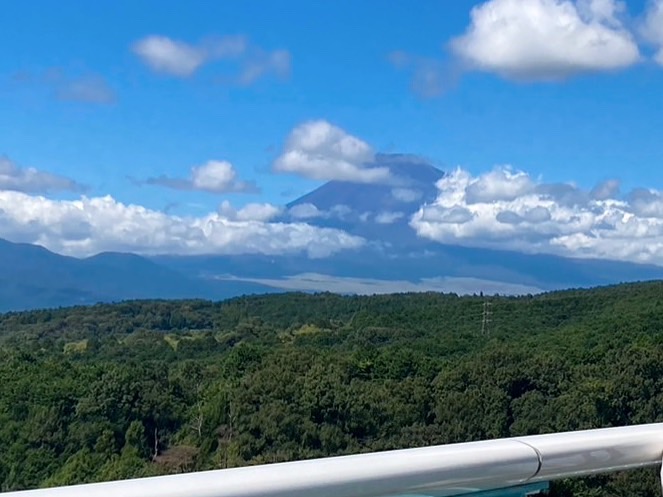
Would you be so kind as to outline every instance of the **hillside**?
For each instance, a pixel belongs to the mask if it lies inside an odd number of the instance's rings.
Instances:
[[[145,301],[0,315],[0,491],[249,464],[557,431],[660,421],[663,416],[663,282],[567,291],[520,298],[417,294],[365,297],[292,294],[239,298],[220,303]],[[656,471],[637,472],[556,484],[553,495],[617,495],[643,496],[657,493]],[[482,333],[484,302],[490,301],[489,322]]]
[[[81,259],[59,255],[37,245],[13,243],[0,238],[0,312],[107,302],[141,298],[199,298],[220,299],[243,294],[268,292],[269,288],[250,283],[206,281],[183,273],[134,254],[105,252],[92,257]]]

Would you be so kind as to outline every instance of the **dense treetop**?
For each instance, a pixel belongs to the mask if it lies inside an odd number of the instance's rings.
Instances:
[[[517,297],[410,294],[367,297],[293,294],[244,297],[218,303],[202,301],[141,301],[0,315],[0,487],[2,491],[399,448],[549,432],[661,421],[663,408],[663,283],[655,282]],[[656,472],[647,470],[560,483],[553,490],[559,495],[656,495]]]

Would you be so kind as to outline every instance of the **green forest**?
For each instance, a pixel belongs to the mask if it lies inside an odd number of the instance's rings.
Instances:
[[[218,468],[503,437],[662,421],[663,413],[663,282],[654,282],[514,297],[428,293],[370,296],[286,294],[242,297],[222,302],[192,301],[138,301],[0,315],[0,491],[5,491]],[[550,493],[565,496],[658,496],[657,468],[555,483]]]

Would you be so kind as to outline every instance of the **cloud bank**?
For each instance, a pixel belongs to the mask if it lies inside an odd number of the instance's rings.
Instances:
[[[443,243],[516,250],[531,253],[551,253],[565,256],[598,258],[663,264],[663,192],[647,189],[637,189],[624,196],[619,195],[618,182],[608,180],[588,192],[571,184],[554,184],[542,182],[521,171],[515,171],[507,167],[497,167],[493,171],[477,176],[459,168],[438,182],[439,196],[433,204],[423,206],[411,217],[410,224],[420,236]]]
[[[77,200],[55,200],[13,191],[0,191],[0,238],[38,244],[61,254],[77,256],[88,256],[104,251],[118,251],[142,254],[264,254],[273,255],[302,252],[311,257],[325,257],[339,251],[361,247],[364,243],[363,239],[335,229],[318,228],[304,223],[266,223],[274,214],[274,206],[253,204],[236,211],[224,203],[219,210],[200,217],[180,217],[149,209],[142,206],[122,204],[110,196],[89,198],[83,197]]]

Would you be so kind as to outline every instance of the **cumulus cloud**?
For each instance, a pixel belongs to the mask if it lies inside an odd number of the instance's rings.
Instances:
[[[397,200],[401,202],[408,203],[415,202],[420,199],[424,194],[420,191],[415,189],[407,188],[394,188],[391,192],[392,196]]]
[[[620,189],[620,185],[619,181],[613,179],[604,181],[595,186],[590,192],[591,198],[598,200],[605,200],[615,196],[619,194]]]
[[[122,251],[143,254],[238,254],[245,253],[276,254],[305,252],[310,257],[324,257],[341,250],[354,249],[363,245],[365,240],[339,230],[314,227],[304,223],[274,223],[264,222],[272,209],[266,206],[248,206],[229,214],[228,204],[217,212],[198,217],[180,217],[149,209],[139,205],[126,205],[109,196],[92,198],[83,197],[77,200],[55,200],[13,191],[0,191],[0,237],[12,240],[39,244],[58,253],[77,256],[87,256],[103,251]]]
[[[471,24],[463,35],[450,41],[452,52],[464,62],[468,69],[495,73],[507,79],[530,81],[560,80],[583,73],[623,69],[640,61],[639,49],[632,35],[622,24],[620,17],[625,10],[624,2],[611,0],[490,0],[473,8],[471,12]]]
[[[512,200],[529,192],[533,189],[534,184],[527,174],[520,172],[513,172],[507,167],[498,167],[492,171],[479,177],[468,186],[465,193],[468,203],[492,202],[499,200]]]
[[[217,61],[236,61],[239,66],[235,75],[229,78],[225,77],[222,80],[243,86],[250,85],[268,73],[284,79],[289,75],[291,66],[291,54],[286,50],[267,51],[253,44],[245,36],[228,36],[209,39],[198,44],[192,44],[159,35],[150,35],[133,43],[132,50],[149,68],[156,72],[176,77],[184,78],[192,76],[205,65]]]
[[[382,211],[375,216],[375,222],[379,224],[392,224],[398,220],[404,217],[404,212]]]
[[[453,206],[443,209],[425,209],[419,217],[419,221],[426,223],[439,224],[448,224],[453,225],[466,223],[472,219],[475,215],[469,209],[458,206]]]
[[[336,204],[331,207],[328,212],[329,216],[335,218],[339,219],[344,220],[353,214],[353,210],[348,205],[342,204]]]
[[[628,196],[629,202],[634,213],[638,216],[656,218],[663,218],[663,193],[659,191],[642,188],[638,188],[630,192]]]
[[[313,204],[309,203],[302,203],[304,204],[299,204],[292,207],[288,210],[288,214],[295,219],[310,219],[319,217],[323,216],[324,213],[320,210]]]
[[[327,210],[322,210],[312,203],[302,203],[290,207],[287,212],[291,218],[301,220],[318,218],[346,220],[353,216],[353,211],[349,206],[342,204],[337,204],[332,206]]]
[[[5,157],[0,157],[0,191],[5,190],[10,190],[31,193],[43,193],[61,191],[83,191],[85,187],[71,179],[66,177],[38,170],[32,167],[22,168],[17,165],[9,159]]]
[[[305,122],[295,128],[288,137],[282,153],[273,164],[273,170],[280,173],[288,173],[295,174],[316,180],[331,180],[362,183],[381,183],[388,182],[392,179],[388,167],[371,167],[370,163],[374,160],[375,154],[372,148],[365,142],[349,134],[340,128],[322,120]]]
[[[642,33],[646,40],[653,44],[657,49],[653,59],[659,64],[663,66],[663,0],[657,0],[649,2],[649,5],[642,28]]]
[[[624,196],[619,196],[619,183],[613,180],[606,181],[587,191],[572,184],[546,184],[523,172],[501,167],[476,177],[460,168],[438,181],[439,195],[435,202],[423,206],[411,217],[410,224],[420,236],[444,243],[459,243],[465,245],[557,254],[566,256],[591,257],[663,264],[663,193],[655,190],[637,189]]]
[[[189,177],[185,179],[162,176],[149,178],[143,182],[147,184],[163,186],[180,190],[188,190],[201,191],[211,193],[227,193],[231,192],[244,193],[256,193],[260,191],[255,184],[251,182],[245,182],[238,179],[236,171],[232,164],[226,161],[211,160],[202,165],[193,167]]]
[[[282,208],[269,203],[251,203],[247,204],[240,209],[236,209],[231,205],[229,201],[225,200],[219,207],[219,213],[230,220],[235,221],[254,221],[267,222],[273,219],[282,212]]]

